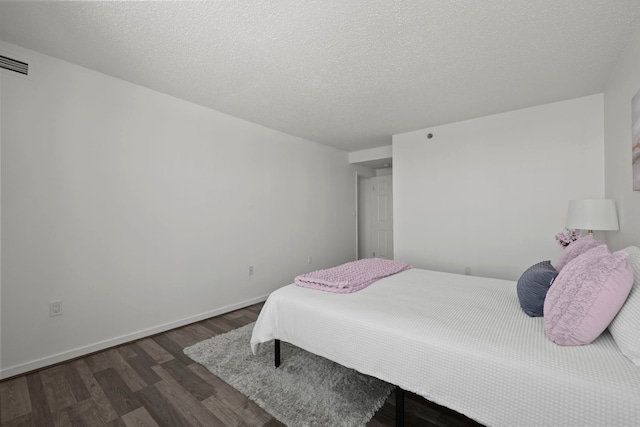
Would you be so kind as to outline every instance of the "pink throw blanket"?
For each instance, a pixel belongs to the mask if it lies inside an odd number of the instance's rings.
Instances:
[[[347,263],[328,269],[320,270],[297,276],[294,281],[296,285],[300,286],[329,292],[342,293],[350,293],[358,291],[366,287],[372,283],[380,279],[411,268],[408,264],[402,262],[377,258],[371,258]]]

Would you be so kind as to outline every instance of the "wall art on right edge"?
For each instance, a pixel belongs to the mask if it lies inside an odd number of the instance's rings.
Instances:
[[[640,191],[640,89],[633,98],[632,101],[632,163],[633,185],[633,190]]]

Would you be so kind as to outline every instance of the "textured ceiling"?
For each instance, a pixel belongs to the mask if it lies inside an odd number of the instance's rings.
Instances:
[[[0,2],[0,39],[294,135],[350,151],[388,145],[393,134],[601,92],[640,17],[640,0],[306,0],[232,0],[204,2]]]

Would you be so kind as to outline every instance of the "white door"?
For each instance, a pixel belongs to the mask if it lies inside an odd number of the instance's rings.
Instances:
[[[373,178],[358,177],[358,206],[357,210],[358,236],[358,259],[371,258],[373,251],[372,246],[373,202],[373,191],[374,185]]]
[[[372,256],[380,258],[393,259],[393,209],[392,176],[380,176],[372,178],[373,186],[373,203],[372,240]]]

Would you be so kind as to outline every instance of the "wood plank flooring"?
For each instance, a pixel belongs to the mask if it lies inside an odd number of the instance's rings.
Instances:
[[[252,306],[58,365],[0,382],[0,427],[32,426],[146,427],[215,426],[255,426],[274,427],[283,425],[243,395],[182,353],[183,348],[200,341],[245,325],[256,320],[262,304]],[[405,426],[467,427],[480,425],[466,417],[431,403],[417,396],[408,394],[405,404]],[[371,427],[394,426],[394,398],[393,394],[367,425]]]

